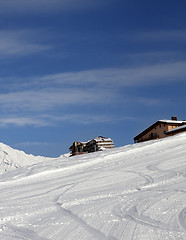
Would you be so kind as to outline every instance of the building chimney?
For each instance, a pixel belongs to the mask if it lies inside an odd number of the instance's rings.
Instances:
[[[175,121],[177,121],[177,117],[176,116],[172,116],[171,119]]]

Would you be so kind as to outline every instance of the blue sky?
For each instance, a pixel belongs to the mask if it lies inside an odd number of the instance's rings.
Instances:
[[[159,119],[169,119],[173,116],[178,116],[179,120],[186,119],[186,110],[185,106],[186,98],[186,14],[186,2],[169,0],[162,1],[132,0],[36,0],[1,0],[0,5],[0,101],[0,122],[1,142],[31,154],[55,157],[67,152],[71,144],[75,141],[86,141],[100,135],[113,138],[116,147],[132,143],[135,136],[145,128]]]

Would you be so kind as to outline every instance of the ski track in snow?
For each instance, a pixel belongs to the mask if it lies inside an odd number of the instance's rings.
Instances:
[[[7,240],[83,240],[180,240],[186,240],[186,170],[186,134],[181,134],[169,138],[122,147],[117,149],[78,156],[70,158],[47,159],[31,166],[26,166],[16,170],[0,175],[0,240]]]

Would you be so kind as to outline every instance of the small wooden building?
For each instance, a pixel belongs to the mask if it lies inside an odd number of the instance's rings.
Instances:
[[[69,148],[70,152],[70,154],[71,156],[78,155],[86,153],[85,149],[84,149],[86,145],[86,142],[74,142],[72,146]]]
[[[185,123],[186,125],[186,121],[179,121],[178,122],[177,117],[172,117],[172,119],[170,120],[160,120],[156,122],[139,134],[134,138],[134,142],[137,143],[137,142],[141,142],[154,139],[158,139],[166,137],[172,135],[168,133],[172,131],[172,130],[184,125]]]

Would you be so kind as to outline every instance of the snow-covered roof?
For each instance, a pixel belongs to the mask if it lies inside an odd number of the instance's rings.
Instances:
[[[96,141],[112,141],[112,139],[111,138],[107,138],[100,136],[96,138],[93,139]]]
[[[178,124],[186,123],[186,121],[182,121],[172,120],[159,120],[159,122],[167,123]]]

